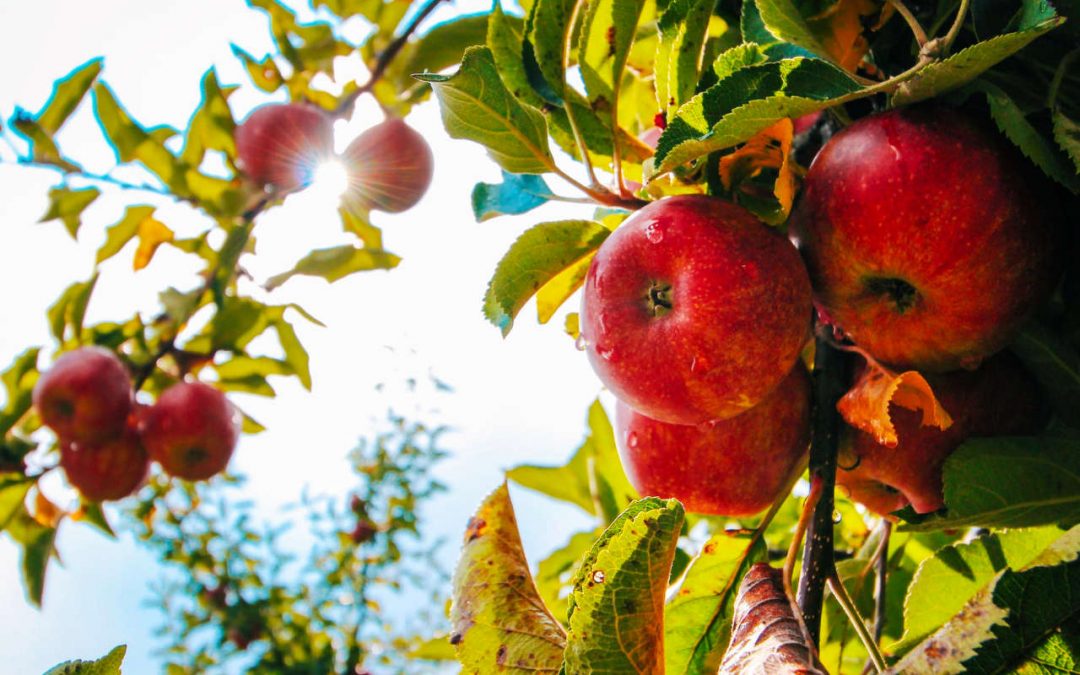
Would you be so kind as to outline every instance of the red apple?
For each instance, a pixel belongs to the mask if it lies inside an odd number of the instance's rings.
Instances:
[[[807,338],[811,312],[811,290],[805,270],[792,243],[741,207],[709,196],[674,196],[647,205],[628,218],[599,248],[586,275],[580,318],[582,336],[590,362],[603,383],[622,401],[650,418],[678,424],[693,424],[731,417],[754,407],[788,374]]]
[[[349,175],[349,187],[344,198],[359,204],[362,208],[397,213],[413,207],[424,195],[432,181],[434,160],[430,147],[422,135],[398,118],[389,118],[383,122],[368,129],[349,144],[342,157]]]
[[[77,489],[86,499],[96,502],[121,499],[135,492],[146,479],[149,468],[149,459],[136,430],[130,427],[118,437],[98,444],[87,444],[74,442],[62,443],[60,465],[64,470],[70,484]]]
[[[960,113],[934,104],[896,110],[865,118],[832,138],[811,164],[793,219],[817,296],[828,313],[855,342],[885,363],[939,372],[976,365],[1006,345],[1022,321],[1051,293],[1064,267],[1064,221],[1046,182],[1009,143]]]
[[[333,155],[333,131],[332,120],[325,112],[311,105],[291,103],[266,105],[257,109],[236,129],[235,136],[239,168],[256,183],[274,186],[282,190],[293,190],[310,183],[318,163]]]
[[[1036,381],[1009,352],[1004,352],[986,361],[977,371],[960,371],[927,377],[938,400],[953,419],[953,424],[946,430],[921,425],[922,413],[890,404],[889,414],[898,433],[899,443],[894,449],[878,444],[872,436],[849,428],[842,442],[837,482],[853,498],[881,516],[900,509],[910,503],[918,514],[932,512],[944,507],[942,491],[942,471],[945,460],[968,437],[1030,434],[1039,431],[1046,423],[1046,411]]]
[[[771,505],[787,485],[787,480],[806,452],[809,440],[810,378],[800,361],[787,377],[757,406],[733,418],[691,426],[671,424],[650,419],[621,402],[617,403],[615,420],[616,438],[623,467],[632,483],[642,495],[679,499],[688,511],[729,516],[752,515]]]
[[[198,382],[181,382],[165,390],[146,414],[142,431],[143,441],[151,456],[169,475],[188,480],[204,480],[224,470],[237,444],[240,424],[239,414],[222,392],[207,384]]]
[[[117,437],[123,430],[132,406],[133,397],[132,384],[128,370],[115,353],[100,347],[90,346],[76,349],[63,355],[38,380],[32,394],[33,403],[43,423],[64,440],[85,443],[97,443]]]

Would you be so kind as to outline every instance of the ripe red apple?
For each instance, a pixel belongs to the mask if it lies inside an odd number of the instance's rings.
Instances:
[[[342,156],[349,175],[349,186],[344,198],[355,202],[364,208],[396,213],[404,211],[414,206],[423,197],[432,180],[434,160],[432,152],[424,137],[399,118],[390,118],[368,129],[349,144]]]
[[[307,104],[290,103],[265,105],[257,109],[236,129],[235,136],[239,168],[256,183],[274,186],[282,190],[293,190],[310,183],[318,163],[333,155],[333,128],[331,118],[322,110]]]
[[[60,465],[64,470],[70,484],[77,489],[86,499],[96,502],[121,499],[135,492],[146,479],[149,468],[149,458],[135,429],[129,427],[118,437],[96,444],[87,444],[75,442],[62,443]]]
[[[943,507],[942,472],[945,460],[968,437],[1009,435],[1036,433],[1046,424],[1046,412],[1037,383],[1012,354],[1003,352],[988,360],[976,371],[959,371],[927,377],[938,400],[953,419],[953,424],[946,430],[921,425],[922,413],[890,404],[889,414],[898,433],[899,443],[894,449],[878,444],[870,434],[848,428],[842,441],[837,482],[851,497],[878,514],[885,515],[911,504],[917,513],[930,513]]]
[[[791,243],[740,206],[710,196],[674,196],[647,205],[628,218],[599,248],[586,275],[580,318],[582,336],[590,362],[603,383],[632,408],[653,419],[679,424],[692,424],[731,417],[754,407],[788,374],[807,338],[811,314],[811,291],[805,268]]]
[[[76,349],[63,355],[38,380],[32,394],[33,403],[43,423],[64,440],[85,443],[97,443],[117,437],[123,430],[132,406],[133,397],[132,384],[128,370],[115,353],[100,347],[90,346]]]
[[[181,382],[165,390],[146,414],[142,431],[143,441],[152,458],[170,475],[187,480],[205,480],[225,469],[238,441],[240,421],[238,413],[221,391],[207,384],[198,382]]]
[[[1018,152],[1002,138],[960,113],[934,104],[890,111],[863,119],[832,138],[816,157],[806,177],[803,194],[793,216],[815,291],[827,312],[852,339],[881,361],[900,366],[940,372],[974,366],[1003,347],[1026,317],[1049,296],[1062,272],[1065,253],[1063,219],[1044,176],[1038,175]]]
[[[787,377],[758,405],[735,417],[693,426],[671,424],[650,419],[620,401],[616,407],[615,426],[617,443],[624,470],[639,494],[680,499],[687,511],[732,516],[752,515],[769,506],[786,486],[787,480],[806,452],[809,440],[810,378],[800,361]]]

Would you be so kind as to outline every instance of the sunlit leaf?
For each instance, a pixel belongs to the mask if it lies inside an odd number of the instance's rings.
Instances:
[[[235,87],[222,88],[218,82],[216,71],[212,68],[204,74],[202,81],[202,102],[192,117],[187,130],[181,157],[182,161],[193,167],[200,167],[206,151],[213,150],[224,153],[228,158],[236,157],[236,147],[234,139],[235,125],[227,99]]]
[[[140,126],[121,106],[112,92],[105,84],[98,82],[93,89],[95,108],[98,120],[120,161],[124,162],[139,161],[173,191],[181,196],[187,194],[183,168],[178,159],[165,147],[163,139]]]
[[[72,238],[77,238],[77,233],[81,223],[81,214],[100,194],[99,190],[92,187],[80,189],[72,189],[63,186],[49,189],[49,196],[50,203],[48,209],[38,222],[45,222],[58,219],[62,222]]]
[[[438,72],[461,62],[463,54],[468,47],[485,44],[488,27],[489,13],[476,14],[460,16],[433,26],[417,39],[407,59],[404,59],[401,68],[403,73],[409,75],[426,72]],[[402,82],[405,87],[411,82]]]
[[[711,537],[692,561],[679,587],[666,606],[664,623],[665,631],[665,673],[672,675],[685,675],[716,672],[729,642],[736,595],[740,582],[753,564],[766,561],[768,552],[764,538],[756,535],[749,537],[721,532]]]
[[[0,531],[2,531],[12,519],[21,513],[25,513],[24,500],[30,488],[37,482],[20,473],[0,474]]]
[[[154,207],[146,205],[127,206],[124,217],[106,230],[106,240],[97,253],[96,262],[100,263],[115,255],[130,241],[138,235],[141,224],[152,216],[155,211]]]
[[[779,225],[788,219],[793,203],[797,185],[796,168],[791,156],[792,151],[793,125],[791,120],[785,118],[758,133],[734,152],[720,158],[719,169],[721,183],[726,191],[734,194],[737,202],[747,207],[766,222]],[[758,208],[759,200],[753,190],[754,186],[751,182],[767,169],[775,171],[776,175],[771,186],[772,197],[765,208]]]
[[[355,273],[363,271],[392,269],[400,262],[400,258],[389,252],[345,245],[324,249],[314,250],[298,262],[292,270],[271,277],[264,285],[267,290],[273,290],[297,275],[320,277],[331,283]]]
[[[49,560],[53,556],[56,530],[39,523],[24,511],[17,514],[8,522],[7,531],[22,549],[21,566],[24,585],[29,601],[40,608],[42,602],[46,572]]]
[[[538,591],[544,603],[557,618],[565,619],[571,580],[574,576],[584,555],[590,548],[592,544],[600,535],[601,530],[574,533],[565,545],[555,550],[537,565],[536,583]]]
[[[534,226],[519,237],[497,266],[484,299],[484,313],[486,318],[501,330],[505,337],[512,328],[514,319],[527,301],[544,285],[565,269],[595,251],[611,232],[602,225],[593,221],[571,220],[546,223]]]
[[[381,229],[370,223],[369,214],[353,208],[341,207],[339,212],[344,230],[357,236],[364,244],[367,249],[381,250],[383,246]]]
[[[898,374],[870,360],[857,381],[838,403],[837,408],[848,424],[873,436],[878,443],[894,448],[899,440],[889,412],[890,404],[909,409],[922,412],[922,425],[936,427],[943,430],[951,426],[952,420],[949,414],[939,403],[926,379],[916,371],[908,371]]]
[[[459,72],[449,76],[430,74],[417,76],[421,80],[431,83],[440,102],[444,125],[451,137],[472,140],[485,146],[494,160],[504,169],[512,173],[543,173],[552,169],[553,162],[547,142],[547,126],[542,115],[534,109],[522,106],[504,86],[496,69],[492,53],[487,47],[472,47],[466,51]]]
[[[56,81],[50,99],[36,117],[37,122],[45,132],[51,136],[57,133],[61,127],[79,105],[98,77],[103,67],[103,58],[94,58],[81,65],[64,77]]]
[[[278,89],[283,83],[283,77],[274,60],[273,55],[269,54],[260,61],[235,44],[230,45],[234,55],[243,63],[254,85],[265,92],[272,93]]]
[[[573,45],[567,45],[566,33],[573,28],[569,23],[572,17],[575,0],[534,0],[527,24],[525,38],[535,66],[541,79],[531,78],[534,88],[545,89],[548,93],[545,97],[552,103],[559,104],[563,96],[565,76],[564,67],[565,48]]]
[[[487,497],[466,528],[463,550],[454,576],[454,599],[450,617],[452,629],[450,641],[455,647],[464,670],[468,672],[557,673],[562,665],[566,636],[559,622],[554,619],[540,598],[528,568],[507,486],[503,485]]]
[[[74,660],[62,663],[48,670],[44,675],[120,675],[122,666],[126,653],[126,645],[120,645],[111,650],[108,654],[101,658],[93,661]]]
[[[676,501],[647,498],[630,505],[609,527],[584,558],[574,579],[568,615],[569,629],[565,654],[566,672],[661,673],[664,667],[663,617],[665,593],[678,538],[684,519],[683,507]]]
[[[588,97],[595,109],[610,109],[619,98],[623,75],[628,54],[636,33],[637,26],[644,4],[644,0],[596,0],[587,4],[583,18],[577,56],[578,64]]]
[[[116,535],[108,521],[105,513],[100,503],[87,501],[83,500],[76,511],[71,514],[71,519],[77,521],[83,521],[95,527],[110,538],[115,539]]]
[[[547,323],[568,298],[572,295],[582,286],[595,253],[588,255],[568,267],[544,284],[536,294],[538,321],[542,324]]]
[[[62,342],[69,336],[77,340],[81,337],[86,310],[92,293],[96,285],[99,274],[95,273],[87,282],[76,282],[69,286],[46,312],[52,335]]]
[[[683,103],[693,96],[702,70],[705,40],[707,35],[710,16],[715,3],[705,0],[674,0],[663,12],[658,23],[659,38],[654,66],[656,99],[660,107],[670,115]]]
[[[143,269],[149,264],[158,248],[161,244],[171,242],[174,237],[173,231],[156,219],[149,217],[144,219],[139,223],[137,234],[139,241],[133,260],[133,269],[137,271]]]

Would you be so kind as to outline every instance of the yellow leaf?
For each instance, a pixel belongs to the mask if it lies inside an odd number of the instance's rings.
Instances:
[[[782,220],[786,220],[792,207],[797,185],[796,167],[791,158],[793,131],[793,122],[789,119],[783,119],[753,136],[736,151],[721,158],[719,164],[719,172],[722,184],[728,192],[736,191],[747,181],[759,175],[764,169],[775,169],[778,173],[773,186],[773,193],[780,207]]]
[[[173,231],[156,219],[148,217],[139,224],[137,235],[140,240],[134,257],[133,268],[136,272],[146,267],[150,262],[158,247],[163,243],[173,242],[174,236]]]
[[[881,14],[881,18],[872,29],[880,27],[892,12],[891,6],[882,4],[873,0],[838,0],[821,13],[807,20],[809,28],[835,62],[848,71],[855,72],[858,68],[869,48],[868,40],[864,34],[865,18]]]
[[[593,253],[571,265],[544,284],[537,293],[537,305],[538,321],[542,324],[547,323],[558,309],[583,283],[590,264],[595,254]]]
[[[870,360],[860,378],[838,403],[837,408],[847,423],[875,437],[878,443],[894,448],[899,440],[889,412],[890,403],[912,410],[922,412],[922,426],[936,426],[944,431],[952,425],[952,419],[938,401],[926,379],[916,371],[908,371],[898,374]]]
[[[576,312],[572,312],[567,315],[565,320],[564,327],[565,332],[574,339],[577,340],[580,336],[579,314]]]

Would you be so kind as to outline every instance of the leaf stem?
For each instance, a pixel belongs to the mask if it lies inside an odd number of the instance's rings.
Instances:
[[[927,34],[915,16],[902,0],[887,0],[890,5],[897,11],[908,25],[913,34],[917,44],[921,50],[928,40]]]
[[[389,44],[379,55],[366,82],[341,100],[338,106],[333,112],[334,117],[344,117],[351,113],[354,104],[363,94],[371,92],[394,59],[408,41],[411,36],[418,28],[421,22],[430,15],[442,0],[430,0],[419,10],[402,33]]]
[[[1068,69],[1071,65],[1080,55],[1080,48],[1076,48],[1063,57],[1054,73],[1053,78],[1049,86],[1047,98],[1047,106],[1052,112],[1055,107],[1058,95]]]
[[[952,46],[959,33],[967,16],[970,0],[960,0],[960,5],[953,23],[948,32],[941,40],[938,52],[941,56],[947,56]]]
[[[588,174],[591,188],[595,190],[601,186],[589,155],[587,145],[577,123],[573,107],[568,94],[572,89],[567,80],[566,73],[569,67],[574,30],[581,8],[587,4],[587,0],[575,0],[567,25],[562,51],[562,69],[563,73],[562,92],[563,101],[572,132],[582,160]]]
[[[815,506],[807,532],[803,555],[803,566],[799,581],[798,603],[815,644],[819,639],[825,583],[835,570],[833,551],[833,521],[835,476],[840,418],[836,405],[846,389],[849,378],[848,372],[850,360],[846,354],[833,348],[826,334],[827,327],[819,326],[816,344],[813,380],[814,402],[812,418],[809,466],[812,481],[820,481],[821,496]]]
[[[834,570],[828,579],[828,586],[837,602],[843,610],[867,651],[874,666],[875,672],[880,673],[886,671],[887,665],[875,641],[843,584]]]
[[[817,504],[821,497],[822,491],[822,482],[819,476],[815,476],[812,480],[809,494],[806,499],[790,545],[785,560],[783,581],[789,596],[794,596],[791,592],[791,582],[793,578],[795,565],[803,539]]]

